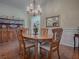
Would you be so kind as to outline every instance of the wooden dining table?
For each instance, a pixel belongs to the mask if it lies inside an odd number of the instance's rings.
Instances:
[[[35,55],[34,59],[39,59],[38,54],[38,43],[39,43],[43,41],[45,42],[46,41],[51,41],[52,39],[52,37],[51,36],[47,36],[43,35],[44,36],[38,35],[24,35],[23,37],[27,40],[34,40],[35,44],[35,48],[34,51],[35,49],[35,54],[33,55]]]

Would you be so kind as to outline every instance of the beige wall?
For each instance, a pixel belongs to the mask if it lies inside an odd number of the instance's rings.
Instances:
[[[0,4],[0,16],[10,16],[8,17],[14,16],[16,18],[21,19],[25,19],[25,25],[27,28],[27,18],[25,13],[23,13],[25,12],[21,10],[12,6],[1,3]]]
[[[0,4],[0,16],[4,16],[2,15],[7,16],[14,16],[16,18],[22,18],[20,19],[24,18],[24,15],[20,9],[19,11],[19,9],[12,6],[1,3]]]
[[[59,18],[60,22],[60,26],[64,28],[63,34],[61,42],[61,44],[69,46],[73,46],[72,47],[74,46],[73,36],[75,35],[72,35],[76,33],[76,30],[79,25],[79,0],[49,0],[47,4],[42,7],[43,8],[43,12],[41,16],[42,17],[41,21],[42,25],[41,23],[42,27],[45,27],[46,25],[46,17],[54,16],[59,15],[60,15],[60,20]],[[52,31],[51,33],[51,29],[49,32],[49,35],[51,35]],[[78,46],[78,43],[75,45]],[[78,42],[78,41],[77,40],[77,42]]]
[[[41,19],[42,23],[42,24],[45,28],[46,24],[46,17],[54,16],[59,15],[60,15],[60,23],[61,27],[68,28],[77,28],[75,27],[79,26],[79,0],[50,0],[43,8],[42,21]]]

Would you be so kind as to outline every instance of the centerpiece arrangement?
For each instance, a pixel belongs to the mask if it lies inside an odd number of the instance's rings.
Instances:
[[[34,35],[38,35],[38,28],[37,24],[34,23],[34,28],[33,29]]]

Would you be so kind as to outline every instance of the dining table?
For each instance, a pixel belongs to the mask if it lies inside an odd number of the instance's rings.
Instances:
[[[38,50],[39,46],[38,48],[39,45],[38,44],[42,42],[47,42],[52,40],[52,38],[53,37],[49,36],[41,35],[43,36],[39,35],[23,35],[24,39],[27,40],[34,40],[35,44],[35,50],[34,48],[35,54],[34,55],[34,59],[39,59],[38,54],[39,53]]]

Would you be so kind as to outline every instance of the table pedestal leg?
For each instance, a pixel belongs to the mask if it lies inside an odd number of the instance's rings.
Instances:
[[[36,40],[35,43],[35,58],[33,59],[38,59],[38,40]]]

